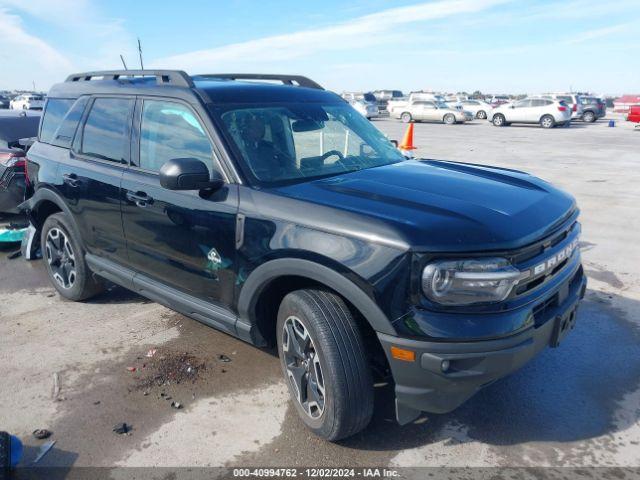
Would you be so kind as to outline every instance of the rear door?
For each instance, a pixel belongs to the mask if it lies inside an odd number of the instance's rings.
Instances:
[[[533,121],[533,114],[531,106],[531,99],[525,99],[518,101],[514,102],[513,108],[506,109],[507,120],[511,122],[516,122],[527,123]]]
[[[127,245],[129,266],[151,280],[211,303],[226,307],[232,304],[235,285],[235,230],[238,201],[237,185],[226,185],[210,197],[200,196],[199,191],[171,191],[160,186],[159,171],[164,162],[176,158],[195,158],[204,162],[210,170],[215,169],[222,171],[216,159],[214,147],[199,115],[191,105],[174,100],[139,98],[136,108],[135,134],[134,150],[131,167],[123,178],[122,185],[125,199],[122,212]]]
[[[58,174],[61,178],[61,191],[76,220],[84,244],[88,252],[119,263],[126,263],[126,251],[120,211],[121,196],[120,181],[130,155],[130,135],[132,118],[135,101],[134,97],[95,97],[84,100],[88,103],[79,129],[75,136],[72,147],[68,152],[68,157],[59,165]],[[56,133],[54,141],[66,142],[73,135],[74,131],[64,132],[62,128]]]

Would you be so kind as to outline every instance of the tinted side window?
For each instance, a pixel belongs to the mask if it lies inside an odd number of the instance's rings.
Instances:
[[[88,101],[88,97],[84,97],[77,100],[69,110],[57,129],[50,143],[57,146],[64,147],[70,147],[72,141],[79,123],[82,117],[85,108]]]
[[[531,102],[533,107],[540,107],[549,105],[553,102],[551,100],[541,99],[533,99]]]
[[[54,136],[54,135],[66,113],[74,102],[74,99],[64,99],[50,98],[47,102],[42,121],[39,141],[46,143],[50,143]]]
[[[109,160],[118,162],[125,161],[129,157],[126,153],[129,147],[128,130],[133,102],[131,99],[99,98],[94,101],[84,127],[81,151],[86,154],[105,160]]]
[[[197,118],[189,108],[179,103],[151,100],[144,100],[140,136],[140,168],[152,171],[159,171],[161,166],[169,160],[176,158],[195,158],[202,161],[209,167],[213,167],[213,154],[211,144],[202,126]]]

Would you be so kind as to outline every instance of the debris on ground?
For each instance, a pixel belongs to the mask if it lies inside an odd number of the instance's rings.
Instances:
[[[56,441],[51,441],[44,443],[40,448],[39,453],[33,462],[34,464],[39,462],[51,449],[54,445],[55,445]]]
[[[7,255],[7,259],[11,259],[10,260],[14,259],[19,258],[22,254],[20,250],[19,250],[12,252]]]
[[[205,363],[193,355],[186,352],[181,353],[166,353],[162,355],[154,355],[152,360],[145,364],[145,371],[150,372],[149,375],[139,380],[137,388],[146,391],[154,387],[161,387],[172,383],[177,384],[189,381],[195,384],[200,372],[206,368]],[[167,395],[160,395],[164,397]]]
[[[151,358],[157,353],[157,349],[151,349],[147,352],[146,357]]]
[[[59,376],[58,372],[54,372],[53,377],[53,388],[52,397],[54,400],[58,400],[59,394],[60,393]]]
[[[32,432],[35,438],[40,440],[48,438],[52,435],[52,432],[46,429],[37,429]]]
[[[171,407],[175,409],[182,409],[182,404],[179,402],[174,401],[174,402],[171,403]]]
[[[137,368],[135,367],[129,366],[131,367],[127,367],[127,371],[131,372],[133,372],[131,373],[136,372]]]
[[[219,360],[226,363],[231,362],[231,357],[230,359],[227,355],[221,354],[219,355],[218,356],[218,360]]]
[[[128,434],[131,430],[131,426],[126,423],[122,423],[116,424],[113,428],[113,432],[117,434],[122,435]]]

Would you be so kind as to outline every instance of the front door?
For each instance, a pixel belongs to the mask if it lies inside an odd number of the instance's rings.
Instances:
[[[208,302],[227,307],[232,304],[235,284],[235,227],[238,204],[237,186],[228,184],[210,197],[201,197],[198,191],[171,191],[161,187],[158,172],[166,161],[176,158],[195,158],[203,161],[210,169],[219,168],[210,139],[195,111],[187,104],[167,100],[139,99],[136,107],[135,126],[139,141],[134,143],[133,164],[123,177],[122,186],[125,199],[123,203],[123,222],[130,267],[150,279]]]

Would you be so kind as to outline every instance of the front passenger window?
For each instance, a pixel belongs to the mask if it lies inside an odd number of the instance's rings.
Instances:
[[[213,165],[213,153],[211,144],[200,122],[191,110],[182,104],[164,101],[150,100],[145,100],[143,107],[140,137],[140,167],[146,170],[158,172],[163,164],[172,159],[179,158],[195,158],[204,162],[211,169]]]

